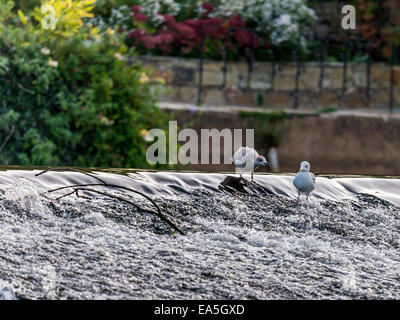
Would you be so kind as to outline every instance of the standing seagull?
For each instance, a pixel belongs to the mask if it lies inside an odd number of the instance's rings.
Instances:
[[[242,172],[251,172],[251,181],[253,181],[253,174],[254,170],[261,166],[267,166],[268,162],[266,161],[265,157],[259,155],[255,149],[245,146],[247,147],[240,147],[235,153],[232,158],[232,162],[235,166],[237,168]],[[242,173],[240,173],[240,177],[242,177]]]
[[[299,203],[300,199],[300,194],[302,193],[306,193],[307,195],[307,201],[308,203],[310,193],[315,189],[315,184],[316,182],[314,174],[310,172],[310,165],[307,161],[303,161],[300,165],[300,171],[299,171],[294,179],[293,183],[296,188],[297,188],[298,192],[298,196],[297,200]]]

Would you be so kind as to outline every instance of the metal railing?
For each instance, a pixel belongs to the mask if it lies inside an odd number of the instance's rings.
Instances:
[[[319,59],[316,61],[319,65],[320,73],[316,95],[321,94],[324,90],[323,82],[325,78],[325,70],[327,63],[327,52],[331,49],[335,47],[340,50],[340,61],[342,64],[343,73],[341,90],[337,93],[337,98],[343,101],[347,95],[348,79],[348,67],[351,51],[355,49],[359,52],[364,52],[364,62],[355,62],[365,64],[366,81],[365,86],[364,101],[370,104],[373,94],[371,87],[371,68],[372,64],[371,47],[371,41],[363,39],[360,35],[348,31],[346,38],[339,41],[337,35],[333,36],[318,37],[315,33],[302,34],[298,37],[294,54],[294,61],[296,66],[296,70],[294,82],[294,89],[291,93],[293,100],[293,109],[299,109],[300,84],[302,65],[305,61],[302,58],[302,40],[306,40],[310,43],[317,44],[320,49],[315,55]],[[389,112],[393,113],[395,106],[395,65],[398,64],[398,56],[399,52],[398,47],[393,45],[392,56],[389,62],[387,62],[390,66],[390,76],[388,82],[388,99],[387,103]],[[255,36],[258,34],[256,30],[247,28],[243,28],[229,27],[227,34],[232,34],[235,30],[240,29],[248,31],[251,36],[250,46],[246,50],[246,55],[248,68],[247,75],[247,86],[250,86],[253,70],[256,49],[254,45]],[[202,100],[204,65],[204,55],[206,35],[204,24],[201,27],[201,41],[199,65],[199,75],[197,93],[197,103],[201,104]],[[227,41],[225,47],[225,53],[221,72],[223,73],[221,87],[222,89],[226,88],[229,62]],[[276,66],[279,61],[275,57],[273,45],[271,48],[271,75],[272,85],[276,74]],[[274,85],[268,91],[274,90]]]

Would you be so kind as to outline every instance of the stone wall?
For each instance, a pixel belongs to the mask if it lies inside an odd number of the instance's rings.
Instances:
[[[224,66],[223,62],[205,60],[202,80],[201,103],[207,105],[224,105],[263,106],[267,108],[293,108],[296,73],[296,63],[278,63],[274,65],[268,62],[254,62],[253,71],[249,76],[247,62],[232,62],[228,64],[226,79],[222,70]],[[343,63],[324,63],[324,76],[322,80],[322,92],[319,91],[321,76],[321,69],[318,63],[310,62],[301,64],[299,83],[299,109],[319,109],[328,107],[345,108],[388,108],[389,102],[390,74],[390,65],[379,63],[371,64],[370,89],[370,102],[366,98],[367,76],[367,68],[365,63],[349,63],[347,69],[347,79],[345,95],[342,95],[343,81]],[[167,57],[140,57],[139,59],[147,66],[154,71],[154,75],[163,77],[170,90],[163,96],[163,100],[190,103],[196,103],[197,99],[199,79],[199,60]],[[400,66],[395,66],[394,71],[394,90],[395,106],[400,106]]]

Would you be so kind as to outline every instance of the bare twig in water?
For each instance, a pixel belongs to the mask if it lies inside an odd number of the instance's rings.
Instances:
[[[139,210],[155,214],[162,220],[168,224],[174,229],[182,235],[186,234],[182,230],[165,215],[162,212],[160,208],[154,200],[145,194],[139,191],[126,187],[114,184],[110,184],[103,180],[89,173],[81,171],[77,169],[69,168],[53,168],[42,171],[34,176],[38,176],[45,173],[50,171],[67,170],[78,172],[94,178],[102,183],[81,184],[71,185],[60,187],[53,189],[47,191],[47,193],[55,192],[60,190],[72,188],[73,192],[69,192],[55,199],[58,200],[67,196],[74,194],[78,197],[89,199],[89,197],[82,196],[77,192],[84,191],[96,193],[112,198],[128,203],[134,206]],[[145,198],[154,205],[157,211],[150,210],[141,208],[135,203],[124,198],[97,190],[86,188],[89,187],[99,187],[116,188],[121,189],[135,193],[140,195]]]

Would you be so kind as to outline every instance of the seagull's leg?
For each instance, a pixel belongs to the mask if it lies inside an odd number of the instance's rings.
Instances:
[[[298,191],[297,203],[300,203],[300,191]]]
[[[310,193],[307,193],[307,195],[306,202],[309,203],[309,197]]]
[[[251,174],[251,180],[253,183],[253,172],[255,171],[252,171]]]

